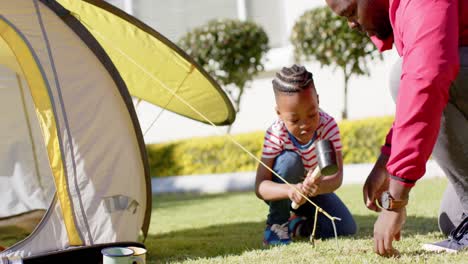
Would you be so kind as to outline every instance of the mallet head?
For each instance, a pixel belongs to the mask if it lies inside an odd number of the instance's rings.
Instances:
[[[320,169],[321,175],[331,175],[335,174],[338,170],[338,166],[337,163],[335,150],[333,144],[330,140],[321,140],[316,142],[316,153],[318,161],[318,165]]]

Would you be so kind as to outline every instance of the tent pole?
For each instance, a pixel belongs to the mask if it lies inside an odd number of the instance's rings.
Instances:
[[[21,77],[16,72],[16,77],[21,97],[22,104],[26,122],[28,128],[29,136],[31,144],[33,158],[36,172],[36,176],[39,184],[39,186],[44,192],[44,187],[42,181],[42,176],[41,178],[38,162],[36,148],[33,136],[33,134],[27,107],[25,97],[25,93],[23,85],[21,79]]]

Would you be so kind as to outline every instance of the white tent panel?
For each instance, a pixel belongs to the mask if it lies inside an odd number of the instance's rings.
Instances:
[[[59,203],[55,202],[49,210],[44,219],[37,227],[39,232],[35,232],[19,243],[11,247],[6,251],[2,252],[0,256],[17,257],[27,257],[43,252],[51,252],[61,248],[65,248],[69,246],[67,242],[68,240],[68,236],[65,228],[64,227],[62,212]]]
[[[115,83],[98,59],[70,28],[50,10],[38,1],[24,0],[2,1],[0,13],[15,26],[32,48],[39,62],[46,79],[54,111],[64,164],[75,224],[84,245],[117,241],[136,241],[144,218],[146,203],[146,187],[143,163],[133,125],[127,108]],[[60,212],[61,208],[58,201],[34,233],[27,239],[10,250],[1,253],[0,256],[32,254],[46,252],[67,247],[68,239]]]
[[[30,96],[29,89],[24,81],[14,72],[0,65],[0,122],[3,129],[0,129],[0,192],[4,198],[0,204],[0,218],[7,217],[37,209],[47,209],[52,199],[55,189],[41,134]]]
[[[83,236],[88,244],[109,241],[108,235],[120,235],[119,240],[126,239],[132,241],[137,239],[139,229],[143,220],[146,203],[146,186],[142,161],[133,126],[127,109],[112,78],[98,59],[72,30],[48,9],[45,6],[41,12],[50,46],[47,47],[53,58],[53,64],[57,73],[57,79],[50,82],[56,99],[55,104],[59,116],[61,132],[63,140],[70,190],[74,198],[75,213],[81,216],[80,231],[85,233],[90,232],[89,237]],[[139,205],[135,216],[127,215],[129,211],[120,216],[121,212],[107,213],[102,198],[122,195],[136,201]],[[118,230],[123,232],[103,232],[103,229]],[[79,210],[79,205],[84,211]]]

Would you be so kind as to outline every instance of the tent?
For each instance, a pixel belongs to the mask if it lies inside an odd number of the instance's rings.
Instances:
[[[100,259],[100,249],[112,245],[141,245],[138,239],[147,237],[151,211],[151,182],[144,141],[132,101],[133,96],[195,120],[221,125],[232,124],[236,114],[228,97],[206,72],[175,45],[144,23],[103,1],[95,0],[0,0],[0,142],[0,223],[18,223],[22,219],[38,224],[29,236],[0,253],[0,263],[53,263],[65,256],[67,263],[94,263]]]

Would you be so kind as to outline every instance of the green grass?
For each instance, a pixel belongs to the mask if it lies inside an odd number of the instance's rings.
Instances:
[[[441,197],[446,185],[446,179],[421,180],[411,194],[407,220],[403,234],[403,240],[394,244],[402,255],[397,259],[385,259],[374,254],[372,250],[372,230],[377,214],[363,207],[361,185],[349,185],[341,187],[338,194],[349,207],[359,226],[359,233],[353,237],[339,238],[337,248],[334,240],[317,241],[314,247],[304,240],[286,246],[267,248],[262,247],[262,239],[268,207],[251,192],[208,195],[180,194],[153,196],[153,212],[150,233],[145,243],[148,249],[147,263],[313,263],[435,263],[468,263],[468,251],[454,255],[423,252],[420,244],[445,239],[438,231],[437,222],[437,214]],[[26,236],[17,230],[0,230],[0,245],[10,245],[18,238]]]
[[[287,246],[268,248],[262,247],[262,236],[268,207],[251,192],[243,193],[231,193],[215,195],[193,195],[185,194],[154,196],[154,207],[149,237],[146,242],[149,251],[148,263],[309,263],[468,263],[468,251],[454,255],[430,253],[421,250],[421,244],[444,239],[437,226],[437,214],[441,197],[446,185],[446,179],[421,180],[411,194],[411,200],[402,241],[394,243],[402,255],[397,259],[385,259],[374,254],[372,250],[372,231],[377,215],[363,207],[361,185],[350,185],[341,187],[337,194],[350,208],[359,226],[359,231],[356,236],[338,239],[338,249],[334,240],[317,241],[314,248],[306,241],[299,241]]]
[[[4,247],[8,247],[23,239],[28,236],[29,233],[24,230],[20,228],[14,227],[0,227],[0,246]]]

